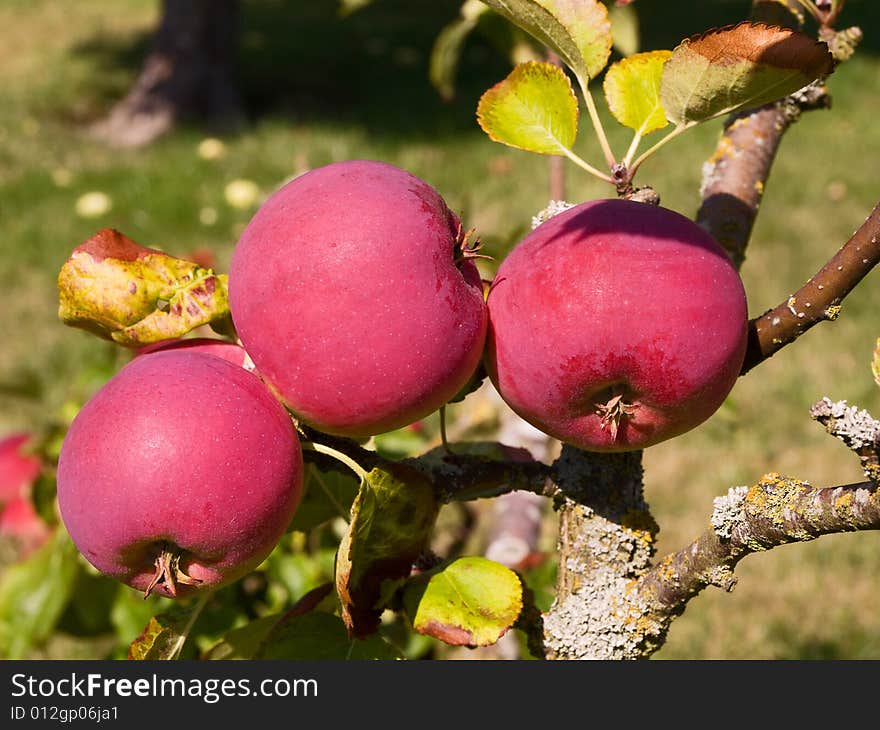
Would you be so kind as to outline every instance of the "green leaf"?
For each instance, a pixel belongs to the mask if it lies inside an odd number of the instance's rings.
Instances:
[[[110,611],[110,618],[117,637],[123,646],[128,646],[138,636],[152,616],[161,611],[161,607],[168,604],[168,600],[154,594],[144,600],[142,593],[133,591],[127,585],[118,584],[116,596],[114,603]]]
[[[744,108],[758,107],[783,97],[832,72],[833,61],[826,44],[797,31],[746,22],[737,25],[710,31],[683,41],[673,52],[663,69],[660,97],[668,119],[677,125],[703,121]]]
[[[482,0],[489,6],[557,53],[561,59],[585,84],[604,68],[608,60],[612,44],[611,26],[606,7],[597,0]]]
[[[484,93],[478,104],[477,113],[478,123],[492,140],[517,148],[542,154],[561,155],[574,144],[577,134],[578,104],[569,79],[559,67],[545,62],[528,62],[516,66],[507,78]]]
[[[215,324],[222,329],[229,319],[226,275],[215,275],[213,271],[153,249],[144,248],[114,229],[103,229],[75,249],[58,275],[59,317],[67,325],[81,328],[126,346],[137,346],[179,337],[201,325]]]
[[[280,622],[268,633],[254,658],[280,660],[392,660],[401,658],[399,652],[377,634],[364,640],[350,638],[345,625],[339,617],[325,612],[311,612],[294,616]]]
[[[25,560],[5,568],[0,579],[0,658],[17,659],[24,657],[30,649],[44,641],[51,635],[73,592],[81,568],[78,553],[65,530],[57,528],[51,540]]]
[[[445,100],[450,100],[454,97],[455,87],[454,80],[459,63],[464,42],[470,33],[477,25],[481,16],[490,9],[479,0],[465,0],[460,12],[460,16],[443,28],[436,39],[432,48],[429,63],[429,77],[431,82]]]
[[[660,83],[664,65],[672,54],[670,51],[661,50],[636,54],[615,63],[607,70],[603,88],[610,109],[617,121],[643,135],[667,126],[668,122],[660,98]]]
[[[521,581],[515,572],[497,562],[481,557],[465,557],[434,570],[414,577],[408,581],[404,589],[403,604],[416,632],[432,636],[452,645],[486,646],[494,643],[511,628],[519,616],[523,606],[523,590]]]
[[[201,609],[200,605],[195,602],[186,607],[176,606],[151,618],[141,633],[130,645],[128,658],[132,660],[171,660],[177,658],[186,639],[194,621]]]
[[[274,614],[256,619],[227,633],[222,640],[209,649],[202,658],[208,660],[237,660],[252,659],[258,651],[262,643],[281,618],[281,614]]]
[[[872,372],[876,383],[880,387],[880,338],[878,338],[873,354],[872,365]]]
[[[352,503],[357,495],[359,487],[357,479],[352,475],[335,471],[322,472],[313,465],[307,465],[303,496],[290,525],[290,529],[306,532],[323,523],[336,517],[348,517]]]
[[[432,486],[423,475],[404,464],[392,464],[388,471],[377,468],[368,473],[351,508],[351,523],[338,548],[336,568],[336,588],[342,603],[342,616],[352,636],[365,637],[376,630],[382,610],[396,588],[410,573],[413,562],[425,548],[439,510]]]

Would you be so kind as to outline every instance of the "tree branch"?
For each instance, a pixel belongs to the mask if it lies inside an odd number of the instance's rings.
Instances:
[[[811,540],[823,535],[858,530],[880,529],[880,489],[872,482],[818,489],[800,480],[768,474],[750,488],[738,487],[731,489],[726,497],[716,498],[711,528],[682,550],[667,556],[636,582],[629,600],[640,608],[642,631],[651,635],[656,645],[660,645],[672,620],[683,612],[689,600],[710,584],[731,591],[737,582],[733,570],[740,560],[751,553],[765,551],[780,545]]]
[[[840,304],[844,298],[880,261],[880,203],[878,203],[863,224],[829,261],[805,284],[784,302],[750,322],[749,343],[741,374],[745,373],[820,322],[835,320],[840,311]]]
[[[729,117],[713,154],[704,166],[701,190],[702,203],[695,220],[713,235],[726,250],[737,267],[741,266],[773,162],[785,132],[806,111],[830,107],[830,97],[823,81],[819,80],[777,103]],[[744,374],[818,323],[835,319],[840,311],[840,302],[880,260],[880,210],[876,207],[863,225],[826,265],[797,292],[775,307],[749,323],[749,343],[741,373]],[[797,15],[802,13],[797,3],[754,0],[751,19],[779,23],[781,14],[788,17],[790,28],[799,25]],[[860,29],[852,28],[839,34],[824,25],[822,36],[829,44],[838,63],[848,58],[861,37]],[[828,22],[837,19],[826,13]]]
[[[846,401],[833,402],[826,397],[811,407],[810,414],[813,419],[824,425],[828,433],[842,441],[845,445],[856,453],[859,457],[866,477],[877,485],[880,485],[880,422],[873,418],[869,413],[854,406],[847,406]]]
[[[439,501],[444,503],[494,497],[520,490],[551,498],[559,497],[560,491],[554,481],[552,468],[536,459],[525,449],[492,442],[456,443],[456,453],[449,454],[443,446],[435,448],[420,456],[403,460],[430,480]],[[367,471],[376,468],[387,468],[396,462],[349,439],[331,436],[302,425],[300,430],[307,439],[329,446],[354,460]],[[348,468],[332,457],[312,451],[305,451],[304,459],[315,464],[321,469],[348,472]]]
[[[865,411],[825,398],[811,407],[811,416],[824,425],[829,433],[842,441],[859,456],[870,482],[826,488],[815,488],[806,482],[772,473],[765,476],[753,487],[732,487],[726,496],[716,498],[710,528],[685,548],[667,556],[639,578],[627,596],[626,605],[633,606],[638,618],[639,633],[645,636],[644,646],[659,648],[673,619],[683,612],[688,602],[710,584],[731,591],[737,582],[732,570],[747,555],[789,543],[809,541],[824,535],[851,531],[880,529],[880,423]]]

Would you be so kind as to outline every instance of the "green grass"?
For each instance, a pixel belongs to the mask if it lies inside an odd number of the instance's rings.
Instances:
[[[0,281],[4,298],[0,313],[0,434],[19,429],[35,430],[92,392],[125,357],[114,347],[58,323],[55,275],[72,248],[101,227],[115,226],[140,243],[182,255],[207,246],[223,271],[238,235],[254,209],[233,209],[224,200],[225,185],[240,178],[256,181],[264,195],[304,168],[350,158],[374,158],[397,164],[430,181],[483,239],[489,252],[500,258],[527,229],[531,215],[547,203],[546,160],[489,142],[473,121],[478,94],[506,75],[505,62],[480,38],[467,45],[456,102],[444,105],[427,84],[426,55],[437,29],[456,14],[456,2],[427,3],[413,14],[401,0],[383,0],[343,21],[335,16],[333,2],[244,1],[239,80],[252,118],[239,134],[224,137],[225,157],[201,160],[196,147],[211,131],[187,127],[141,151],[110,150],[84,132],[126,89],[136,73],[159,4],[148,0],[56,2],[45,0],[6,0],[0,8]],[[705,527],[716,495],[774,470],[822,485],[860,481],[857,460],[807,417],[810,404],[822,397],[843,398],[880,413],[880,394],[867,369],[880,311],[880,273],[874,272],[847,298],[839,322],[819,326],[739,382],[722,410],[697,430],[646,452],[647,495],[661,528],[660,553],[679,548]],[[880,75],[878,10],[865,1],[850,0],[848,14],[869,36],[861,53],[832,77],[833,111],[811,113],[789,132],[779,155],[743,271],[752,314],[759,314],[795,290],[846,240],[876,202],[877,151],[880,147]],[[739,567],[740,586],[730,595],[709,589],[675,623],[658,658],[880,658],[880,535],[839,535],[749,558]],[[673,142],[641,169],[639,182],[659,189],[665,205],[692,216],[699,204],[700,164],[711,154],[720,126],[714,122]],[[655,0],[640,1],[647,48],[668,47],[687,34],[742,17],[749,2],[695,3],[676,19]],[[112,210],[97,219],[81,219],[74,210],[79,196],[98,190],[112,197]],[[569,199],[610,196],[609,189],[569,167]],[[600,157],[584,118],[577,152],[595,163]],[[611,128],[612,146],[624,151],[629,134]],[[203,209],[216,211],[214,224],[200,222]]]

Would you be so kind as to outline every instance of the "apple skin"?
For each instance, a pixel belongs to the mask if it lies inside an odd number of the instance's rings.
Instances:
[[[230,310],[238,335],[262,377],[297,417],[317,429],[334,435],[361,438],[403,427],[430,414],[455,396],[475,371],[481,359],[488,319],[479,272],[471,260],[456,261],[462,225],[433,187],[402,169],[376,161],[352,160],[316,168],[285,185],[265,202],[244,230],[233,253],[229,275]]]
[[[164,341],[150,344],[138,349],[135,354],[136,358],[153,352],[174,350],[195,352],[217,356],[234,364],[247,369],[252,369],[246,351],[239,345],[224,340],[204,337],[206,338],[192,338]]]
[[[31,439],[31,435],[27,433],[14,433],[0,440],[0,507],[10,501],[25,494],[30,487],[36,480],[41,470],[41,460],[36,456],[27,454],[24,450]]]
[[[99,570],[141,591],[147,591],[156,573],[155,561],[164,548],[179,554],[182,571],[200,585],[177,585],[176,597],[231,582],[257,566],[276,545],[294,514],[302,493],[303,465],[299,441],[288,414],[257,376],[221,358],[185,350],[156,351],[133,359],[85,404],[71,425],[62,446],[58,467],[58,500],[61,517],[79,551]],[[154,586],[157,593],[168,596],[176,594],[167,581]]]
[[[707,232],[685,217],[670,210],[627,200],[601,200],[584,203],[547,220],[519,243],[500,265],[488,297],[490,320],[485,362],[490,378],[503,399],[522,418],[553,437],[584,450],[614,452],[641,449],[686,432],[712,416],[735,384],[744,358],[747,341],[747,302],[741,279],[725,252]],[[621,419],[616,434],[596,408],[618,394],[635,408]]]

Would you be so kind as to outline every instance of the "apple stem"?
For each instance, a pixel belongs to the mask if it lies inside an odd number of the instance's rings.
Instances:
[[[302,440],[301,447],[304,451],[311,451],[323,454],[334,458],[348,467],[362,480],[366,480],[367,472],[355,461],[350,457],[343,453],[329,446],[315,442]]]
[[[144,599],[148,598],[158,584],[164,585],[170,596],[176,598],[178,584],[189,585],[198,585],[203,581],[190,577],[180,566],[180,552],[171,543],[163,542],[160,546],[160,551],[154,561],[156,571],[143,596]]]
[[[439,410],[440,426],[440,433],[442,445],[446,453],[450,455],[454,453],[451,448],[448,441],[446,425],[446,405],[442,405]]]
[[[596,413],[601,416],[601,427],[603,430],[608,427],[612,437],[612,442],[616,442],[620,423],[624,418],[632,415],[638,406],[637,404],[629,403],[623,400],[623,393],[613,395],[606,403],[600,403],[596,405]]]

